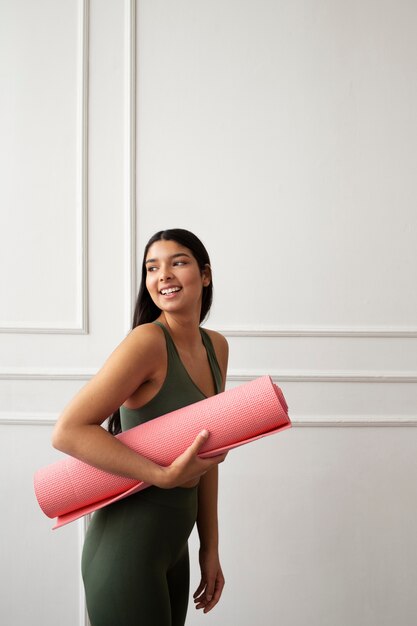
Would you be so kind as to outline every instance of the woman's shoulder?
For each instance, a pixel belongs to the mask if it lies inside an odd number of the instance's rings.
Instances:
[[[157,324],[151,323],[146,323],[135,327],[128,334],[127,338],[130,338],[130,342],[135,345],[143,347],[145,349],[156,350],[164,348],[165,340],[163,330]]]
[[[138,337],[157,336],[161,335],[162,330],[159,325],[153,322],[141,324],[133,328],[130,332],[130,334],[133,334]]]

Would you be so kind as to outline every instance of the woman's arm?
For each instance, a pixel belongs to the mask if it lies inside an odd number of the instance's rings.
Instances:
[[[199,491],[197,525],[200,541],[199,559],[201,571],[201,578],[200,583],[193,597],[197,609],[203,609],[204,614],[212,609],[219,601],[225,582],[220,563],[218,545],[219,540],[217,506],[218,494],[218,467],[214,467],[200,478]],[[222,373],[223,379],[223,391],[225,387],[228,357],[228,345],[226,339],[217,333],[210,333]]]
[[[164,356],[165,346],[157,328],[152,325],[144,325],[133,329],[110,356],[97,374],[85,385],[65,408],[58,420],[53,432],[52,440],[53,446],[64,452],[103,470],[166,488],[174,487],[199,476],[223,460],[224,455],[210,459],[200,459],[197,452],[207,439],[207,434],[199,434],[193,444],[168,467],[162,467],[131,450],[101,426],[105,419],[120,407],[123,402],[132,395],[137,388],[152,377]]]
[[[200,584],[194,594],[195,609],[203,609],[204,614],[212,609],[219,601],[225,582],[219,559],[218,541],[217,497],[218,475],[218,467],[211,470],[200,479],[199,488],[198,513],[197,524],[200,541],[199,560],[201,572]]]

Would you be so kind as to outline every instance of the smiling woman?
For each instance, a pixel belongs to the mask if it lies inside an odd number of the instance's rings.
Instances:
[[[97,374],[65,408],[55,428],[53,442],[56,447],[80,459],[107,471],[147,482],[151,487],[96,512],[90,524],[83,549],[82,569],[91,626],[132,626],[139,623],[144,626],[184,626],[188,604],[189,582],[188,538],[196,521],[200,539],[201,581],[194,595],[196,608],[209,612],[219,601],[224,584],[218,551],[217,505],[218,465],[226,455],[201,460],[197,454],[209,435],[205,430],[197,436],[193,444],[168,467],[161,467],[128,449],[112,435],[218,393],[224,389],[228,355],[227,341],[219,333],[199,328],[209,311],[212,300],[212,276],[209,257],[201,241],[183,228],[156,232],[145,248],[142,266],[142,276],[131,332],[114,351]],[[110,414],[109,433],[100,426]]]
[[[208,286],[211,281],[210,265],[206,264],[200,269],[195,258],[185,249],[175,241],[157,241],[149,248],[148,253],[152,258],[148,259],[145,263],[147,269],[146,286],[154,303],[162,310],[167,301],[175,301],[175,305],[171,305],[169,310],[172,311],[174,306],[177,313],[185,307],[188,313],[191,302],[200,304],[195,310],[197,325],[200,316],[203,288]]]
[[[200,240],[187,230],[181,229],[171,229],[158,232],[150,239],[145,248],[142,269],[141,283],[133,319],[133,328],[141,324],[152,321],[157,318],[162,311],[153,300],[147,288],[147,280],[149,271],[153,272],[158,268],[157,259],[151,254],[153,245],[159,242],[165,242],[166,245],[176,245],[178,249],[171,254],[182,253],[179,262],[190,259],[196,263],[201,273],[204,271],[210,271],[210,281],[204,287],[202,294],[202,299],[199,319],[200,323],[206,318],[211,307],[213,295],[213,282],[211,274],[210,259],[206,249]]]

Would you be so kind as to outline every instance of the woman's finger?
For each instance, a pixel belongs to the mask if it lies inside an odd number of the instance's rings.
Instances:
[[[191,445],[189,446],[188,451],[192,453],[193,454],[197,455],[199,451],[209,437],[209,433],[210,432],[205,429],[198,434]]]
[[[206,584],[204,580],[202,578],[200,582],[200,583],[193,595],[194,601],[197,601],[198,598],[203,591],[204,591],[205,585]]]
[[[225,584],[224,579],[217,579],[213,595],[211,599],[207,598],[208,601],[204,607],[203,612],[206,613],[213,609],[215,605],[219,602],[223,590],[224,584]]]

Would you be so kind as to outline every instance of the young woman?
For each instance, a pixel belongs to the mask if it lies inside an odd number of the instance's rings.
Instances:
[[[131,331],[110,356],[98,373],[80,391],[63,411],[53,432],[53,445],[64,452],[112,473],[145,481],[153,486],[96,512],[89,526],[83,550],[82,567],[88,612],[92,626],[184,626],[188,604],[189,582],[188,538],[196,521],[200,540],[201,581],[194,595],[195,607],[206,613],[216,605],[222,593],[224,579],[218,555],[217,499],[218,465],[227,455],[206,459],[198,458],[199,450],[210,434],[202,430],[190,447],[169,466],[162,467],[130,450],[112,435],[161,415],[218,393],[224,389],[228,354],[227,342],[220,333],[199,328],[212,303],[212,280],[209,256],[201,241],[183,228],[157,232],[146,245],[142,267],[142,278]],[[110,414],[109,432],[100,426]]]

